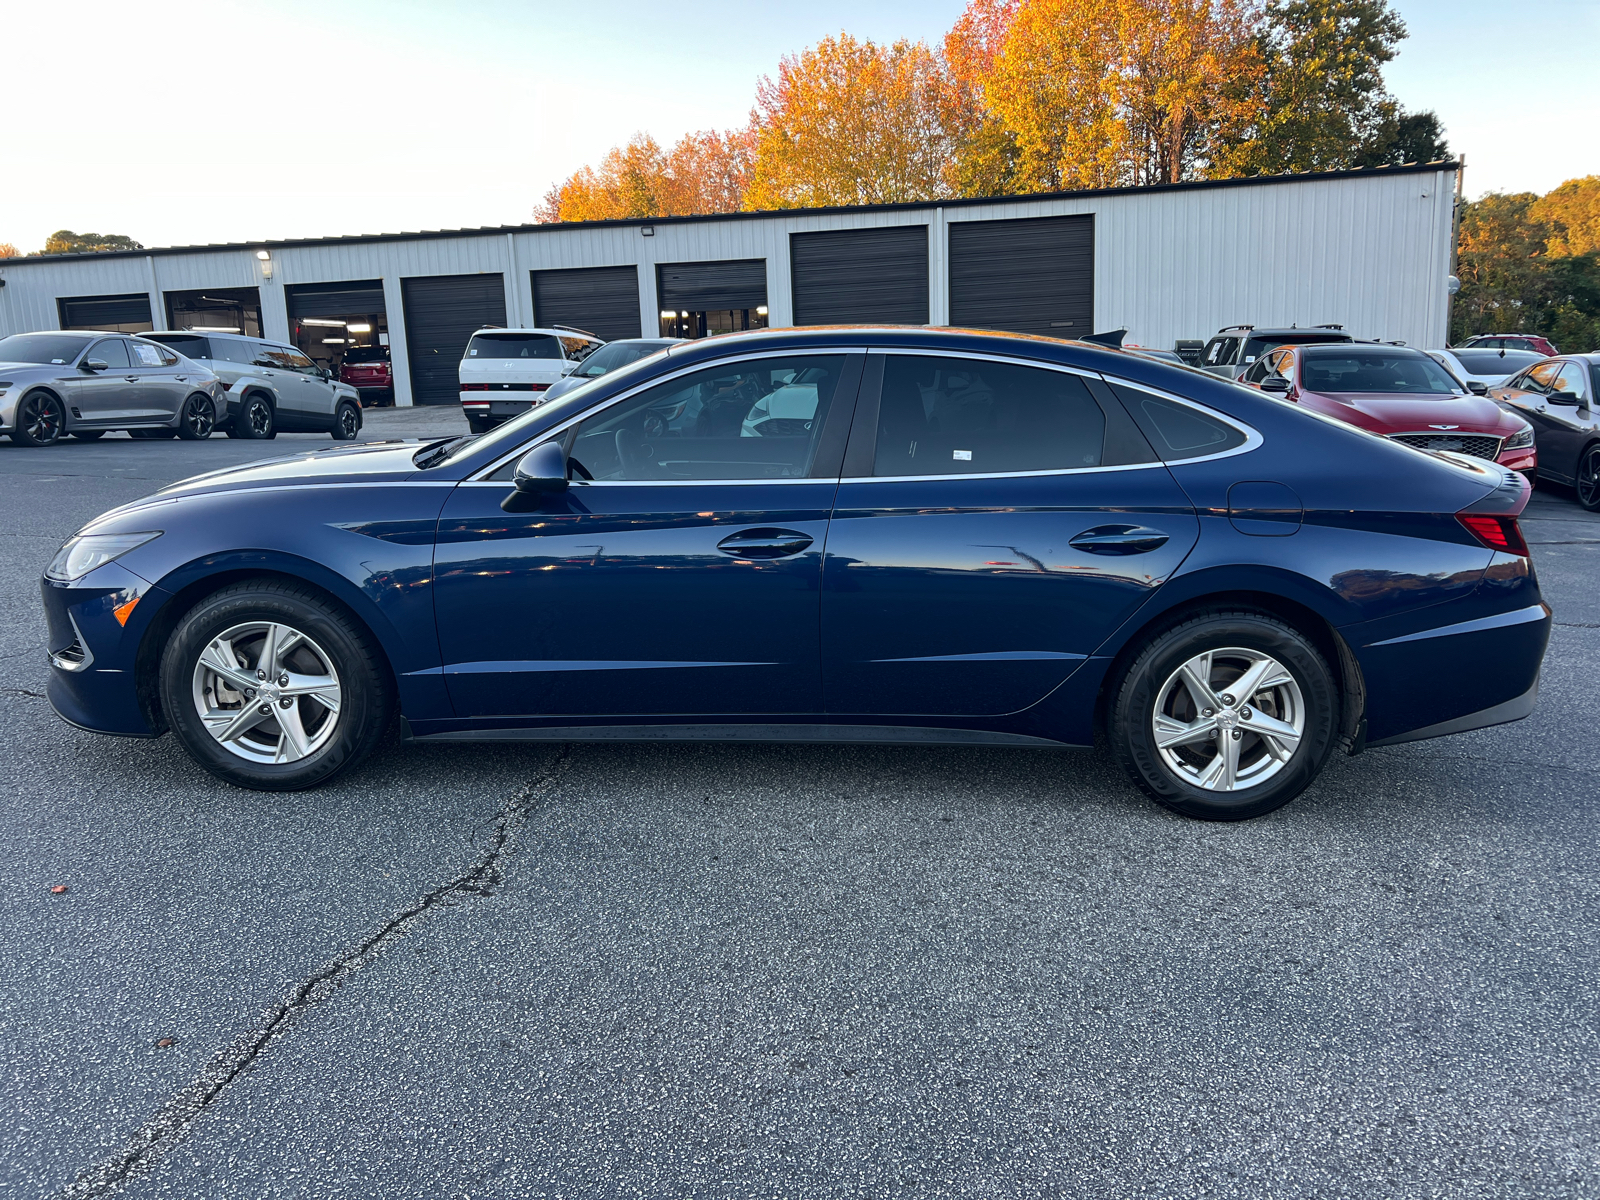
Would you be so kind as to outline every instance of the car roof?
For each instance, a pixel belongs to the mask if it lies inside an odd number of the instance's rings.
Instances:
[[[164,336],[194,336],[236,338],[243,340],[270,342],[270,339],[235,332],[202,328],[193,329],[153,331],[145,334],[133,336],[153,337]]]
[[[540,334],[558,337],[569,337],[576,336],[602,341],[597,335],[576,330],[551,327],[512,327],[486,326],[473,331],[472,336],[499,334]]]

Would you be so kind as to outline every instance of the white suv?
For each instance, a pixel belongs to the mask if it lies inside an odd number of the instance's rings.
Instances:
[[[572,371],[605,342],[581,331],[559,327],[543,328],[483,328],[471,337],[459,368],[460,399],[471,431],[480,434],[542,402],[542,393]]]

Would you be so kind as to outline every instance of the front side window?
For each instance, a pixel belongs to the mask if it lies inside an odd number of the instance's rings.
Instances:
[[[300,351],[285,347],[279,347],[278,351],[283,357],[288,369],[305,375],[320,376],[321,370],[314,361]]]
[[[1543,395],[1548,394],[1562,365],[1558,360],[1542,363],[1528,372],[1519,385],[1522,389]]]
[[[578,425],[570,450],[576,479],[588,473],[595,481],[752,480],[808,477],[819,434],[845,363],[844,355],[786,356],[723,364],[650,388],[599,413]]]
[[[104,361],[110,369],[128,368],[132,366],[126,343],[122,338],[103,339],[90,348],[85,361],[92,360]]]
[[[1573,361],[1564,363],[1551,391],[1569,393],[1576,396],[1581,404],[1587,406],[1590,402],[1592,394],[1588,377],[1589,373],[1584,363]]]
[[[1310,391],[1326,393],[1403,394],[1428,394],[1459,395],[1462,389],[1452,376],[1434,360],[1418,351],[1346,349],[1316,351],[1302,354],[1301,378]]]
[[[1106,417],[1080,377],[1062,372],[1005,363],[929,356],[889,355],[886,360],[874,462],[875,476],[914,476],[1048,471],[1097,466],[1101,463],[1105,437]]]
[[[474,360],[491,360],[562,359],[561,341],[553,335],[524,333],[479,333],[473,335],[468,344],[465,357]]]

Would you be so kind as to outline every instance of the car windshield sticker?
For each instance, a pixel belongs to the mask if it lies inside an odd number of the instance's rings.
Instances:
[[[141,365],[156,366],[161,365],[161,357],[159,353],[153,346],[143,345],[134,345]]]
[[[971,461],[973,457],[971,450],[953,450],[953,460],[962,461]]]

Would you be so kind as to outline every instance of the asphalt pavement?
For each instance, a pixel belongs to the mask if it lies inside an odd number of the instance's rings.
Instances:
[[[183,476],[328,440],[287,434],[273,444],[135,442],[120,436],[37,451],[0,442],[0,728],[0,1195],[24,1197],[829,1197],[1600,1197],[1596,679],[1600,677],[1600,521],[1559,491],[1537,493],[1524,523],[1557,624],[1535,715],[1512,726],[1337,759],[1314,787],[1278,814],[1234,826],[1193,823],[1156,809],[1099,754],[972,749],[704,746],[387,746],[363,767],[314,792],[275,796],[231,789],[195,768],[173,742],[102,738],[69,728],[49,712],[37,575],[62,541],[94,514]],[[458,410],[369,411],[367,438],[465,432]]]

